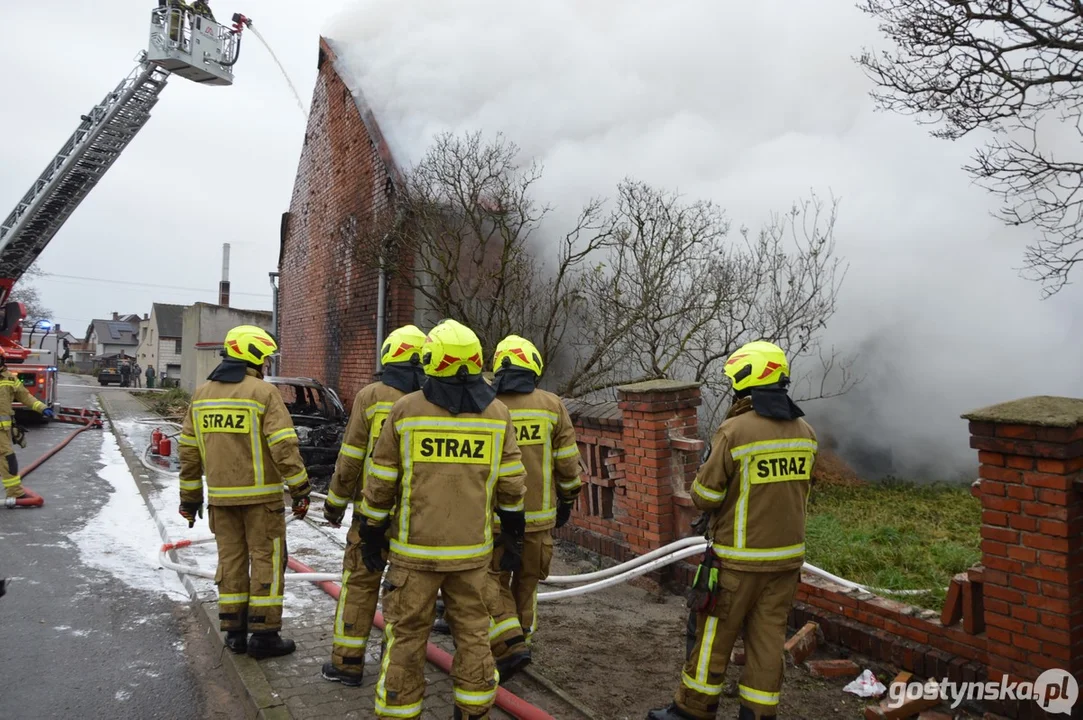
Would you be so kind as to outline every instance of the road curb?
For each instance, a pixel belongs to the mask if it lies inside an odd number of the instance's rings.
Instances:
[[[201,598],[190,576],[177,574],[189,595],[196,618],[205,629],[210,640],[218,646],[221,659],[221,665],[235,687],[243,696],[247,718],[262,720],[292,720],[293,716],[284,703],[273,690],[258,662],[245,655],[237,655],[225,648],[224,639],[218,628],[217,603],[214,599]],[[137,488],[157,528],[163,543],[172,541],[165,525],[150,498],[151,483],[141,477],[149,472],[141,463],[137,452],[114,423],[114,411],[106,396],[99,395],[99,402],[109,422],[109,427],[131,472]],[[173,550],[167,554],[175,562],[181,562]]]

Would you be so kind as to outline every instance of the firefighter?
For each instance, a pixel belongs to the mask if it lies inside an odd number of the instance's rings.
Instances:
[[[740,701],[739,720],[775,719],[784,670],[783,651],[787,621],[804,557],[806,505],[817,448],[816,434],[788,395],[789,365],[784,352],[775,344],[759,341],[744,345],[729,357],[723,369],[734,389],[734,404],[713,438],[710,451],[690,490],[696,507],[709,513],[708,555],[698,569],[690,602],[696,611],[696,640],[687,658],[675,699],[668,707],[649,711],[647,720],[714,719],[723,688],[726,668],[736,636],[743,630],[746,660],[738,685]]]
[[[17,376],[8,370],[4,355],[0,351],[0,452],[3,456],[3,460],[0,464],[0,479],[4,487],[6,498],[16,499],[27,495],[21,484],[17,460],[12,444],[12,430],[14,426],[13,402],[18,402],[27,408],[40,413],[51,420],[54,416],[53,410],[32,396]]]
[[[527,527],[521,569],[513,574],[500,571],[501,549],[495,549],[490,571],[488,603],[492,620],[489,639],[501,678],[506,679],[530,662],[529,641],[537,626],[536,597],[538,583],[548,577],[553,548],[552,528],[563,526],[568,520],[581,487],[580,458],[573,425],[567,410],[558,396],[536,387],[543,372],[543,361],[540,352],[529,340],[511,334],[498,344],[494,356],[495,389],[499,400],[509,408],[526,471],[525,507]]]
[[[416,718],[423,710],[425,648],[433,623],[437,593],[442,593],[456,651],[451,672],[454,690],[455,718],[485,718],[494,701],[499,679],[487,639],[490,620],[485,601],[487,570],[494,548],[493,506],[502,521],[503,571],[518,570],[525,530],[524,470],[510,414],[482,375],[482,348],[476,334],[455,320],[445,320],[428,333],[421,356],[427,377],[421,392],[412,393],[394,403],[367,464],[361,512],[367,520],[361,529],[361,557],[370,573],[384,569],[384,533],[390,525],[390,565],[384,584],[385,651],[375,693],[375,713],[380,718]]]
[[[293,515],[302,519],[308,509],[310,486],[292,421],[277,389],[262,379],[264,362],[277,350],[277,342],[263,329],[253,326],[237,326],[227,333],[222,352],[223,360],[196,391],[184,419],[180,442],[180,514],[192,525],[203,512],[203,478],[206,474],[210,525],[218,544],[218,566],[215,579],[219,594],[219,619],[229,650],[259,658],[285,655],[295,651],[294,641],[280,637],[284,575],[287,559],[283,494],[283,484],[291,493]]]
[[[191,5],[191,9],[194,15],[207,19],[215,23],[215,18],[209,6],[209,0],[196,0]]]
[[[359,511],[365,456],[374,446],[393,403],[406,394],[419,390],[425,380],[420,355],[426,335],[414,325],[408,325],[392,331],[381,347],[382,374],[379,381],[366,386],[356,395],[324,507],[325,518],[333,526],[340,527],[350,500],[355,502],[355,510],[347,539],[340,596],[335,614],[331,661],[323,665],[322,674],[325,679],[353,686],[361,685],[366,646],[378,601],[382,573],[369,571],[360,559],[361,530],[365,520]]]

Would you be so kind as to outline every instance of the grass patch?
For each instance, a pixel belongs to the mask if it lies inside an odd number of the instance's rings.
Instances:
[[[133,394],[147,402],[149,409],[153,412],[167,418],[178,418],[184,414],[191,400],[189,393],[179,387],[175,387],[162,392],[141,392]]]
[[[967,569],[980,559],[980,502],[970,495],[969,486],[954,484],[921,485],[892,480],[860,487],[816,486],[811,494],[807,527],[807,558],[810,563],[837,575],[869,587],[892,589],[936,589],[929,594],[897,597],[901,601],[936,610],[941,609],[952,576]]]

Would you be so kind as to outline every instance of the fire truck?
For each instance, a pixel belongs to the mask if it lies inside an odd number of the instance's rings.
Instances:
[[[233,68],[239,57],[243,30],[252,25],[250,18],[234,13],[230,27],[161,0],[151,13],[149,48],[140,54],[137,67],[86,114],[81,116],[81,123],[0,226],[0,349],[7,363],[34,397],[52,407],[58,419],[84,416],[76,409],[59,407],[56,403],[57,369],[55,359],[43,359],[22,344],[26,308],[9,297],[14,286],[143,127],[172,74],[203,85],[230,86],[233,82]]]

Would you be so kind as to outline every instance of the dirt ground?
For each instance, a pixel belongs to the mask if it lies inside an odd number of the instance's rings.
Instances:
[[[669,704],[677,685],[684,658],[687,610],[684,598],[659,589],[655,584],[639,580],[635,586],[624,584],[590,594],[539,605],[539,628],[533,644],[534,668],[586,707],[597,720],[641,720],[649,709]],[[846,693],[841,689],[851,678],[827,681],[813,678],[802,668],[788,667],[779,712],[779,718],[813,720],[833,717],[859,718],[870,701]],[[562,575],[581,573],[598,569],[584,552],[572,544],[558,542],[551,574]],[[736,697],[723,697],[718,718],[736,718],[739,706]],[[741,666],[730,666],[727,673],[734,696]],[[891,668],[872,667],[886,685]],[[815,658],[831,658],[839,656],[820,651]],[[542,592],[567,586],[543,586]]]

